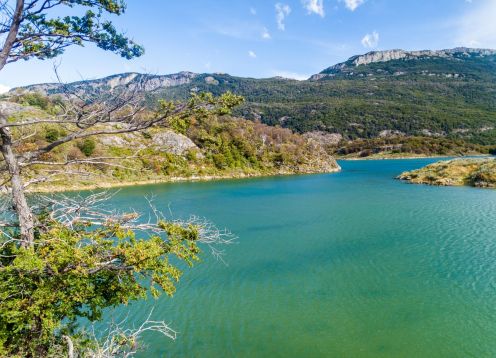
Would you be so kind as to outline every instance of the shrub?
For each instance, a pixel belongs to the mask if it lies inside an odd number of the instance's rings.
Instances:
[[[53,128],[49,128],[46,132],[45,137],[46,140],[51,143],[54,142],[60,138],[60,133],[57,129]]]
[[[94,140],[90,138],[88,138],[78,143],[78,147],[81,151],[84,154],[88,157],[92,155],[93,154],[96,147],[96,144]]]

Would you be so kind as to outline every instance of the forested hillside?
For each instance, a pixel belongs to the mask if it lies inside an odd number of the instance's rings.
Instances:
[[[361,56],[356,56],[345,62],[331,67],[305,81],[299,81],[281,78],[258,79],[234,77],[227,74],[194,74],[188,72],[164,76],[153,76],[134,74],[117,75],[103,80],[88,81],[71,84],[72,88],[87,91],[100,91],[122,86],[130,86],[145,76],[149,82],[151,104],[158,97],[180,100],[187,98],[191,92],[206,91],[218,95],[229,90],[246,98],[246,103],[237,110],[237,114],[249,119],[256,119],[270,125],[280,125],[300,132],[321,131],[340,134],[346,140],[363,139],[388,136],[392,133],[410,136],[441,137],[463,140],[479,144],[494,145],[496,140],[496,52],[489,50],[461,49],[440,51],[408,52],[397,50],[371,53]],[[60,91],[60,85],[42,85],[29,88],[54,94]]]
[[[25,172],[27,180],[43,176],[51,179],[36,184],[32,190],[45,191],[92,188],[179,180],[246,177],[265,175],[334,172],[340,168],[334,159],[321,143],[293,132],[286,128],[277,128],[243,119],[230,116],[212,116],[205,118],[191,118],[187,121],[171,121],[167,126],[155,126],[141,132],[96,136],[67,143],[44,155],[40,164],[30,166]],[[60,111],[57,100],[51,100],[38,94],[30,94],[11,98],[11,102],[0,102],[0,108],[6,113],[11,113],[9,120],[13,122],[26,120],[33,117],[43,120],[54,118]],[[21,155],[27,151],[46,146],[71,133],[73,127],[41,122],[34,127],[35,131],[17,148]],[[16,139],[25,136],[22,129],[13,128],[13,135]],[[48,166],[45,162],[62,164]]]

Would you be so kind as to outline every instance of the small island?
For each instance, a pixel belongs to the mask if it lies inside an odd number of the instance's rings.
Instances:
[[[443,186],[460,186],[464,185],[485,188],[496,188],[496,158],[491,157],[489,158],[481,158],[457,159],[437,162],[416,170],[404,172],[396,178],[402,180],[415,184],[423,184]]]

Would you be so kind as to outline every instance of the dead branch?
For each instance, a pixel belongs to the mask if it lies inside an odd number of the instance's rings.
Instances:
[[[98,337],[93,326],[92,333],[93,340],[95,347],[85,352],[85,356],[93,358],[100,358],[131,357],[137,353],[140,348],[139,338],[146,332],[155,332],[169,339],[175,340],[178,333],[174,330],[164,321],[156,321],[151,319],[154,310],[152,309],[144,322],[139,327],[125,328],[127,317],[119,323],[112,321],[109,328],[106,331],[103,338]]]

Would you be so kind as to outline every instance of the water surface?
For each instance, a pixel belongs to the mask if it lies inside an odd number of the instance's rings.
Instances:
[[[113,200],[120,207],[147,211],[143,196],[154,193],[156,205],[180,218],[192,214],[207,217],[221,227],[229,227],[239,238],[236,244],[227,248],[227,267],[204,254],[204,261],[185,273],[174,298],[163,297],[156,301],[139,302],[119,311],[121,315],[130,311],[129,322],[141,322],[155,306],[153,318],[168,321],[180,333],[175,343],[153,333],[144,336],[149,348],[140,357],[492,357],[496,356],[496,190],[465,188],[445,188],[410,185],[391,179],[398,174],[430,163],[432,159],[367,161],[340,162],[344,170],[340,174],[298,176],[215,182],[156,185],[122,189]]]

